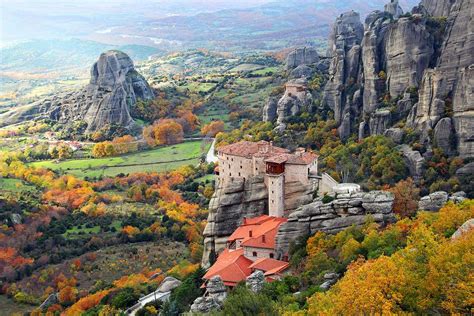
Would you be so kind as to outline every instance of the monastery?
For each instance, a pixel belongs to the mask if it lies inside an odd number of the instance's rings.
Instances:
[[[263,175],[266,186],[268,190],[268,210],[270,216],[281,217],[285,216],[285,203],[284,198],[286,189],[290,183],[298,182],[303,186],[311,185],[315,189],[319,182],[317,171],[318,156],[311,152],[307,152],[302,148],[298,148],[293,154],[286,149],[274,146],[271,142],[262,141],[256,142],[242,141],[222,147],[217,150],[219,166],[218,171],[218,178],[219,184],[225,186],[235,178],[249,179],[251,177],[259,175]]]
[[[287,256],[277,258],[276,243],[276,236],[281,225],[287,222],[288,210],[285,199],[285,192],[291,191],[291,187],[300,186],[321,193],[330,191],[338,184],[328,175],[318,176],[318,155],[301,148],[292,153],[288,150],[280,147],[274,146],[272,142],[262,141],[257,142],[241,141],[217,149],[218,165],[216,172],[218,176],[218,185],[224,187],[231,183],[237,178],[247,180],[256,176],[263,176],[265,185],[268,192],[268,215],[264,215],[253,218],[244,218],[239,227],[228,237],[226,247],[219,255],[216,261],[205,274],[204,279],[208,281],[214,276],[219,275],[226,286],[233,287],[239,282],[245,280],[249,275],[258,270],[262,271],[267,281],[279,280],[289,266]]]

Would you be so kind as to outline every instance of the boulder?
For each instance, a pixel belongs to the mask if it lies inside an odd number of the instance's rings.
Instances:
[[[265,281],[265,277],[263,272],[259,270],[256,271],[246,278],[246,284],[249,289],[255,293],[256,293],[260,292],[263,288]]]
[[[467,197],[466,193],[464,191],[460,191],[452,194],[451,195],[449,198],[449,200],[455,203],[460,203],[464,201]]]
[[[192,313],[208,313],[214,310],[218,310],[222,307],[221,306],[214,298],[210,297],[198,297],[192,304],[190,309]]]
[[[457,176],[469,176],[474,174],[474,162],[470,162],[457,170],[456,173]]]
[[[474,218],[468,220],[455,231],[451,237],[452,240],[456,239],[469,232],[474,229]]]
[[[168,276],[163,280],[157,290],[159,292],[164,293],[169,292],[181,285],[182,282],[174,277]]]
[[[443,191],[437,191],[421,198],[418,204],[418,208],[419,210],[428,211],[437,211],[440,209],[447,203],[448,199],[448,193]]]
[[[391,114],[389,110],[387,109],[377,109],[371,116],[369,122],[369,126],[370,134],[373,135],[383,135],[385,132],[389,127],[391,123]]]

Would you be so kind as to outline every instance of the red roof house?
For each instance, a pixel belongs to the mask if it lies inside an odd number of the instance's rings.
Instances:
[[[243,223],[228,239],[228,246],[218,257],[215,263],[207,272],[203,278],[208,280],[217,275],[221,277],[225,285],[231,287],[235,286],[238,282],[243,281],[252,273],[258,270],[263,271],[268,282],[279,278],[282,272],[290,266],[287,262],[274,259],[276,255],[275,246],[275,238],[280,225],[288,220],[284,218],[263,215],[255,218],[244,218]]]

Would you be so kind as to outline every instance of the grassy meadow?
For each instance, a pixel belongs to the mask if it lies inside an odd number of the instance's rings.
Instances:
[[[81,178],[87,177],[110,176],[115,176],[121,173],[125,174],[150,171],[161,172],[173,170],[183,165],[198,164],[202,155],[206,153],[211,144],[205,144],[201,141],[190,141],[183,143],[124,155],[115,157],[98,158],[76,159],[67,160],[59,162],[52,160],[36,162],[31,163],[32,166],[47,168],[52,170],[56,170],[75,175]]]

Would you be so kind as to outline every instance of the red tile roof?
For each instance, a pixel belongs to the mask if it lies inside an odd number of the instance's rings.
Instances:
[[[255,218],[245,219],[242,225],[234,231],[234,233],[227,240],[231,243],[237,240],[242,240],[242,246],[246,246],[259,248],[274,249],[275,247],[275,237],[279,227],[283,223],[288,220],[285,218],[276,217],[265,215],[263,215]]]
[[[289,153],[288,150],[280,147],[274,146],[269,142],[263,141],[256,142],[244,141],[239,142],[217,148],[217,152],[225,154],[250,158],[254,156],[263,158],[272,156],[276,154]]]
[[[209,280],[214,276],[219,275],[222,279],[225,285],[232,286],[236,285],[239,282],[246,279],[252,272],[249,267],[252,263],[252,261],[244,256],[244,251],[242,247],[238,249],[234,250],[225,249],[218,257],[216,261],[203,277],[204,279]]]
[[[289,267],[289,263],[287,262],[274,259],[270,258],[260,258],[250,265],[251,270],[260,270],[265,272],[265,275],[267,275],[266,271],[267,272],[272,272],[268,274],[273,274],[281,271]]]
[[[276,163],[280,164],[284,162],[288,164],[297,164],[306,165],[310,164],[315,161],[318,157],[318,155],[314,153],[310,152],[305,152],[300,154],[294,153],[296,154],[290,154],[286,153],[273,156],[266,159],[265,158],[265,162]]]

